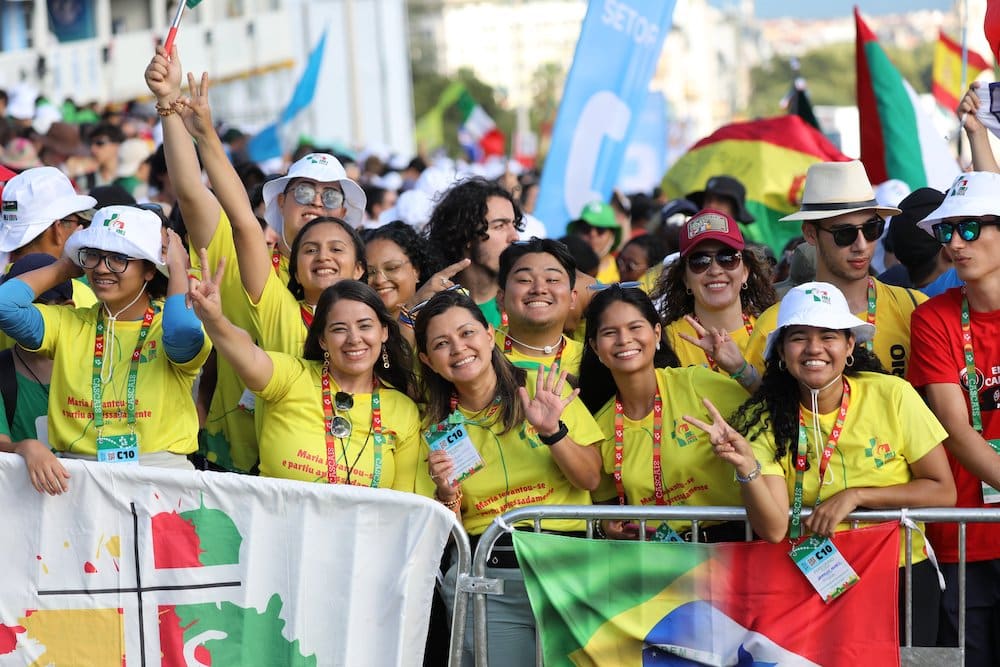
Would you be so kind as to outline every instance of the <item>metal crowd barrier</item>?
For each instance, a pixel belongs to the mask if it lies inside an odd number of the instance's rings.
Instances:
[[[692,540],[698,541],[700,521],[742,521],[746,523],[748,542],[752,536],[745,509],[741,507],[676,507],[654,506],[569,506],[539,505],[515,509],[496,519],[480,537],[468,574],[467,563],[469,544],[468,538],[463,532],[459,541],[459,578],[457,584],[450,650],[451,664],[456,667],[461,664],[468,595],[473,597],[475,667],[488,667],[486,595],[503,595],[503,580],[486,577],[487,560],[497,539],[507,531],[507,527],[530,521],[535,531],[540,533],[542,519],[578,519],[586,521],[586,537],[592,539],[594,522],[599,520],[626,519],[639,521],[639,539],[646,541],[646,522],[687,520],[692,522]],[[905,640],[901,650],[902,664],[911,667],[921,665],[964,664],[965,611],[966,591],[966,527],[968,523],[1000,523],[1000,509],[956,508],[922,508],[909,510],[869,510],[853,512],[845,519],[856,526],[861,523],[900,522],[904,514],[914,522],[935,523],[957,523],[959,544],[959,648],[912,647],[912,574],[911,570],[912,528],[905,527],[906,560],[905,565]],[[541,642],[536,642],[536,665],[542,666]],[[803,509],[803,516],[807,516],[812,510]]]
[[[449,658],[448,663],[449,667],[460,667],[462,662],[462,655],[468,609],[468,594],[462,592],[457,586],[451,622],[451,630],[448,654]],[[472,552],[469,537],[461,523],[456,517],[451,529],[452,536],[457,547],[458,557],[458,573],[469,573],[472,556]],[[468,576],[460,574],[460,577]]]

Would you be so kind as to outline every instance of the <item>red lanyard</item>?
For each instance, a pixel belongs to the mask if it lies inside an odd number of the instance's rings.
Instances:
[[[566,345],[565,337],[561,337],[558,345],[558,349],[554,357],[553,366],[560,366],[561,362],[561,358]],[[505,335],[504,340],[504,355],[510,355],[513,350],[513,340],[509,335]]]
[[[803,480],[808,458],[808,437],[801,407],[799,413],[799,432],[795,464],[796,475],[792,506],[792,512],[789,535],[791,539],[797,539],[801,534],[801,517],[803,498]],[[820,494],[830,458],[838,442],[842,431],[850,401],[851,390],[848,381],[844,377],[842,399],[837,418],[819,462],[819,485],[815,505],[819,504]]]
[[[281,255],[276,246],[272,251],[271,258],[271,262],[273,269],[275,273],[280,275],[280,267]]]
[[[741,313],[744,327],[747,333],[748,337],[752,336],[754,329],[749,317],[746,313]],[[710,368],[714,371],[718,371],[718,368],[717,364],[711,355],[706,350],[705,355]],[[696,322],[701,323],[697,315],[693,315]]]
[[[307,329],[311,327],[314,317],[314,313],[310,311],[305,303],[300,303],[300,312],[303,323]]]
[[[327,483],[332,484],[339,484],[337,469],[336,439],[333,433],[334,410],[331,394],[331,385],[329,373],[324,370],[321,376],[323,410],[324,414],[327,473]],[[371,430],[374,442],[374,454],[373,471],[370,486],[375,489],[380,486],[382,467],[382,448],[385,441],[385,437],[382,432],[382,423],[378,382],[374,380],[371,398]],[[344,463],[347,467],[346,450],[345,448]]]
[[[660,505],[665,505],[662,475],[661,449],[662,437],[662,400],[657,386],[653,407],[653,456],[652,461],[654,494],[655,504]],[[615,413],[614,432],[615,442],[613,475],[620,505],[625,505],[625,494],[622,476],[624,433],[624,410],[620,399],[616,394],[615,403]]]

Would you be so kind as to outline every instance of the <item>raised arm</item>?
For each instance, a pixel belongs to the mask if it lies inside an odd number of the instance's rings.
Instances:
[[[964,95],[956,111],[969,138],[973,169],[977,171],[984,171],[1000,173],[1000,167],[997,163],[989,142],[988,131],[976,116],[980,103],[979,97],[976,91],[980,82],[973,81]]]
[[[208,98],[209,78],[207,73],[203,73],[199,83],[190,72],[188,76],[190,98],[180,98],[177,108],[186,129],[198,144],[202,161],[217,198],[228,218],[232,227],[242,284],[253,303],[258,303],[272,268],[269,251],[263,232],[250,204],[245,188],[224,149],[222,142],[214,128]]]
[[[163,48],[157,45],[156,52],[144,73],[147,86],[156,98],[156,105],[161,114],[164,153],[172,184],[178,198],[192,248],[203,248],[208,247],[219,222],[221,208],[217,199],[202,181],[198,158],[194,146],[175,105],[181,96],[181,68],[177,48],[173,48],[169,60]]]

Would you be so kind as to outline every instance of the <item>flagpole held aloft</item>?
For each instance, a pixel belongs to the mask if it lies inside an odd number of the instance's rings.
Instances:
[[[178,3],[178,7],[164,43],[164,50],[169,58],[185,8],[188,7],[193,8],[202,1],[200,0],[187,0]]]

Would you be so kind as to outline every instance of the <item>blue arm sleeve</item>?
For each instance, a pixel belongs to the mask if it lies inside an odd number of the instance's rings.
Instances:
[[[0,329],[27,349],[34,350],[41,346],[44,335],[44,321],[40,312],[33,304],[35,295],[30,287],[24,282],[17,278],[13,278],[0,285]]]
[[[185,295],[181,294],[167,296],[164,306],[163,319],[163,343],[168,358],[175,363],[183,364],[193,359],[203,347],[205,335],[200,321],[192,309],[188,309],[185,304]]]

